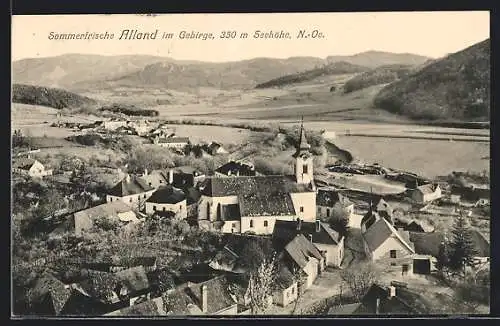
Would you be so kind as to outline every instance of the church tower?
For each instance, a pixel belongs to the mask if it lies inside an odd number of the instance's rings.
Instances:
[[[300,130],[299,141],[297,145],[295,154],[293,156],[295,160],[294,170],[296,182],[300,184],[308,184],[313,182],[313,156],[310,150],[311,146],[309,145],[305,136],[303,125],[303,118],[302,118]]]

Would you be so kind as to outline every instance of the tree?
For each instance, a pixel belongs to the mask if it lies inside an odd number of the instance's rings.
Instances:
[[[463,212],[461,212],[455,219],[452,231],[452,239],[450,243],[449,266],[453,271],[462,271],[465,275],[465,270],[466,266],[473,266],[473,258],[476,253],[473,242],[469,223],[466,216]]]
[[[274,254],[271,259],[265,258],[257,269],[250,273],[249,285],[250,305],[251,311],[253,315],[259,314],[265,311],[268,307],[269,299],[272,295],[272,290],[274,282],[275,282],[277,266]]]
[[[347,286],[350,290],[355,298],[360,301],[365,294],[375,281],[377,275],[374,268],[370,263],[366,265],[358,266],[354,269],[350,269],[342,271],[340,275],[343,282],[345,282]]]
[[[437,260],[436,267],[441,274],[449,265],[449,244],[445,241],[443,241],[440,245]]]
[[[274,255],[274,251],[272,247],[269,242],[256,237],[250,239],[246,241],[244,246],[241,251],[240,255],[241,259],[240,263],[247,271],[251,273],[258,269],[265,260],[271,259]]]

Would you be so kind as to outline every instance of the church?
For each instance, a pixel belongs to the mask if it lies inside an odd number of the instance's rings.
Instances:
[[[316,222],[316,189],[313,176],[313,157],[302,124],[300,130],[300,136],[294,155],[294,175],[243,176],[227,178],[219,177],[207,178],[200,186],[201,196],[198,203],[198,222],[200,226],[212,226],[224,233],[248,233],[262,235],[273,234],[275,220],[294,221],[300,219],[306,222]]]

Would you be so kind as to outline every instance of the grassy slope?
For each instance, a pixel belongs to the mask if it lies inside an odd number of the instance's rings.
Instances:
[[[256,84],[256,88],[280,87],[292,84],[310,81],[320,77],[332,75],[337,75],[361,72],[367,70],[368,68],[362,66],[356,65],[351,64],[347,62],[342,61],[329,64],[322,67],[317,68],[297,73],[276,78],[257,85]]]
[[[81,96],[77,94],[60,89],[20,84],[14,84],[12,92],[12,102],[19,103],[52,107],[57,109],[70,108],[79,108],[85,106],[91,106],[97,104],[95,100],[88,97]]]
[[[413,66],[405,65],[389,65],[385,66],[382,66],[374,69],[355,76],[344,84],[344,92],[348,93],[365,88],[370,86],[382,84],[390,83],[403,77],[406,76],[413,70]]]
[[[408,116],[415,119],[430,119],[489,120],[490,106],[490,43],[489,39],[447,57],[430,63],[417,72],[387,86],[376,97],[374,102],[377,107],[392,112]]]

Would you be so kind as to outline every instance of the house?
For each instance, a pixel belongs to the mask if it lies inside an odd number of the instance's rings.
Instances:
[[[298,296],[298,281],[297,279],[286,265],[285,263],[280,263],[278,269],[276,278],[275,283],[275,287],[273,291],[273,303],[279,306],[285,307],[297,300]]]
[[[435,258],[439,257],[440,250],[441,246],[446,245],[451,239],[444,233],[436,231],[431,233],[410,232],[410,239],[414,244],[415,250],[417,254],[430,256]],[[490,258],[490,243],[486,237],[482,233],[475,229],[471,229],[471,238],[474,249],[476,253],[474,260],[475,264],[479,265],[488,262]],[[435,266],[431,265],[431,270],[435,270]],[[432,260],[435,262],[435,259]]]
[[[302,126],[300,141],[293,156],[295,160],[295,175],[291,176],[286,175],[262,176],[242,176],[233,178],[213,177],[207,178],[200,186],[201,197],[198,204],[198,218],[200,224],[217,222],[221,225],[221,231],[225,233],[242,233],[249,232],[257,234],[272,234],[276,220],[284,220],[295,221],[297,217],[305,221],[314,222],[316,218],[316,187],[313,180],[313,158],[309,150],[310,146],[305,139],[304,131]]]
[[[87,278],[79,283],[73,286],[74,289],[89,297],[99,301],[107,306],[107,311],[112,311],[150,300],[150,292],[151,290],[148,278],[145,270],[142,266],[138,266],[113,273],[91,270],[88,271]]]
[[[157,261],[156,257],[146,257],[137,256],[133,257],[114,257],[108,261],[99,261],[83,262],[81,267],[88,269],[106,272],[116,272],[120,271],[134,267],[142,266],[147,273],[155,271],[157,268]]]
[[[175,137],[163,138],[158,137],[154,138],[153,143],[160,146],[165,148],[182,150],[183,149],[188,145],[190,144],[190,141],[188,137],[177,137],[173,136]]]
[[[181,190],[173,187],[169,185],[166,185],[159,188],[146,200],[145,205],[145,213],[151,215],[157,212],[170,212],[174,214],[176,219],[187,219],[187,206],[186,197],[185,193]]]
[[[442,194],[441,189],[439,185],[434,183],[429,183],[417,187],[417,188],[412,190],[410,193],[412,200],[413,200],[418,203],[427,203],[435,200],[441,198]]]
[[[92,229],[98,219],[103,218],[115,221],[122,224],[135,223],[140,221],[135,212],[131,208],[131,207],[120,201],[111,202],[103,204],[76,212],[69,216],[65,223],[67,228],[74,231],[77,236],[81,236],[84,231]]]
[[[229,282],[225,276],[219,276],[201,283],[193,284],[189,284],[186,291],[195,304],[199,307],[203,314],[210,315],[237,315],[238,309],[237,301],[232,296],[229,290]]]
[[[408,232],[401,230],[396,230],[392,224],[387,219],[382,217],[376,212],[372,212],[371,216],[362,222],[361,227],[364,249],[366,254],[369,259],[385,265],[389,268],[394,270],[399,269],[402,271],[402,275],[412,274],[413,258],[415,251]]]
[[[195,168],[188,166],[180,166],[169,169],[169,183],[175,187],[181,189],[185,189],[189,188],[194,187],[200,182],[204,180],[206,176],[200,171]]]
[[[403,286],[395,286],[393,281],[390,286],[386,287],[374,283],[369,289],[361,301],[362,306],[355,310],[367,315],[402,315],[429,314],[433,313],[435,304],[427,300],[417,291],[408,289]]]
[[[282,258],[287,264],[290,271],[299,273],[305,276],[305,281],[303,284],[299,284],[299,291],[302,292],[309,288],[313,283],[317,277],[325,269],[325,260],[319,249],[309,240],[301,234],[299,234],[285,246]]]
[[[228,152],[222,145],[222,144],[215,142],[213,142],[208,145],[208,153],[211,155],[217,155],[224,154],[228,154]]]
[[[247,176],[256,176],[257,174],[253,165],[244,162],[230,161],[215,169],[215,176],[220,177],[229,177],[234,176],[232,177]]]
[[[157,189],[162,186],[169,184],[171,184],[172,177],[169,172],[171,171],[163,170],[154,170],[150,172],[146,169],[145,169],[143,175],[142,173],[141,179],[145,181],[149,186],[155,189]]]
[[[12,167],[13,172],[18,174],[35,178],[42,178],[45,176],[52,175],[52,169],[46,169],[44,165],[40,162],[32,158],[28,157],[17,159],[13,162]]]
[[[111,120],[109,121],[104,121],[102,125],[105,129],[113,131],[119,128],[120,127],[128,126],[129,125],[129,121],[121,120]]]
[[[274,227],[273,240],[278,247],[283,247],[291,241],[298,234],[302,234],[308,239],[312,238],[312,242],[320,251],[324,253],[326,265],[336,267],[340,266],[343,259],[344,251],[344,237],[330,227],[329,225],[318,220],[315,222],[304,222],[300,220],[294,221],[285,221],[277,220]]]
[[[121,201],[133,207],[139,207],[153,194],[156,189],[149,185],[145,180],[140,177],[135,176],[131,176],[127,174],[124,179],[117,183],[108,193],[106,197],[106,202],[110,203],[116,201]]]
[[[341,194],[337,191],[333,189],[329,188],[319,188],[316,199],[317,213],[317,217],[321,217],[326,218],[333,216],[334,209],[337,208],[344,209],[349,215],[353,214],[354,210],[354,204],[346,197]]]
[[[45,273],[36,282],[34,287],[30,290],[31,310],[35,315],[50,316],[58,316],[68,314],[68,303],[73,294],[71,289],[51,274]]]

